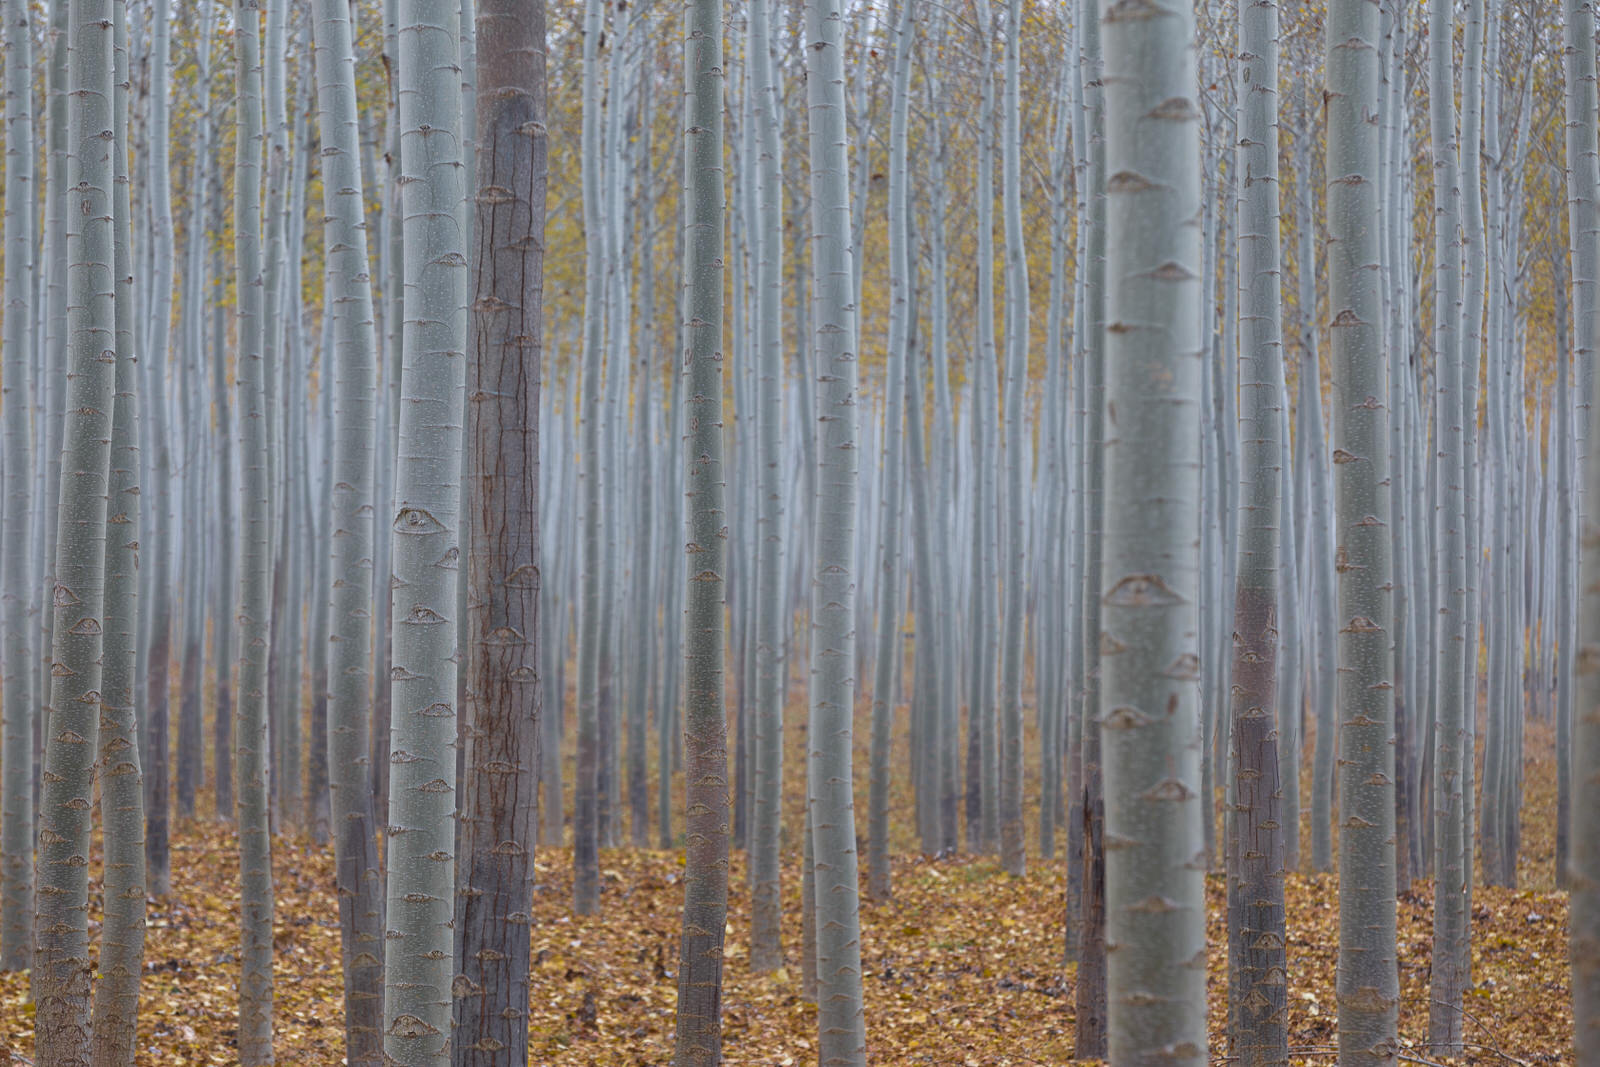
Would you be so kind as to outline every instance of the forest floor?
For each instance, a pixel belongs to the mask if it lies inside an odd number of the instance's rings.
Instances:
[[[895,860],[893,900],[862,903],[867,1033],[872,1063],[993,1067],[1067,1063],[1073,1051],[1074,966],[1062,964],[1064,864],[1033,859],[1026,878],[1012,879],[989,859],[934,859],[904,853]],[[534,972],[530,1011],[532,1064],[631,1066],[668,1063],[673,1033],[682,852],[602,850],[602,909],[592,918],[570,915],[570,850],[540,849],[533,929]],[[1468,994],[1468,1063],[1572,1064],[1565,894],[1552,890],[1555,773],[1551,730],[1534,721],[1528,729],[1521,889],[1477,888],[1473,902],[1473,986]],[[189,823],[174,835],[174,895],[152,902],[140,1018],[139,1065],[235,1063],[238,857],[232,834],[212,823]],[[331,851],[282,837],[275,842],[277,1047],[279,1062],[312,1066],[342,1062],[339,938]],[[804,999],[798,959],[800,871],[785,867],[787,966],[772,975],[754,976],[746,967],[749,899],[743,855],[734,853],[724,994],[726,1064],[804,1065],[816,1062],[814,1012]],[[1295,1063],[1330,1065],[1335,1061],[1336,877],[1293,874],[1287,884],[1291,1043]],[[1443,1062],[1426,1046],[1432,886],[1420,880],[1399,899],[1399,946],[1405,1059],[1418,1063]],[[24,974],[0,974],[0,1043],[15,1064],[31,1063],[33,1011]],[[1222,878],[1209,877],[1212,1062],[1225,1057],[1225,939]]]

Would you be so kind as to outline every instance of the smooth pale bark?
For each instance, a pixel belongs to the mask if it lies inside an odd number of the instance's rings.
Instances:
[[[40,395],[37,411],[39,459],[35,493],[43,505],[35,544],[42,583],[37,581],[39,642],[36,652],[40,672],[35,687],[36,714],[32,740],[34,753],[41,753],[54,666],[53,633],[56,540],[59,523],[61,464],[64,427],[65,385],[60,374],[48,373],[53,356],[70,348],[67,302],[68,271],[67,226],[69,167],[68,50],[70,27],[69,0],[53,0],[50,6],[46,82],[46,137],[48,153],[42,215],[44,226],[41,260],[45,273],[42,343],[34,384]],[[42,761],[33,759],[31,781],[36,806],[41,795]]]
[[[1482,0],[1469,0],[1466,6],[1461,78],[1459,144],[1462,238],[1462,276],[1463,308],[1459,335],[1463,360],[1460,404],[1467,475],[1463,483],[1467,520],[1466,560],[1481,563],[1485,538],[1491,535],[1484,506],[1491,499],[1485,494],[1487,466],[1479,433],[1481,369],[1484,361],[1484,312],[1485,292],[1483,199],[1481,177],[1482,85]],[[1466,569],[1467,634],[1463,753],[1476,753],[1480,651],[1490,649],[1495,618],[1486,612],[1481,596],[1492,574],[1486,566],[1474,565]],[[1478,812],[1476,758],[1464,758],[1461,789],[1463,802],[1462,871],[1466,913],[1470,918],[1476,857],[1474,826]],[[1471,952],[1465,952],[1461,964],[1465,982],[1471,983]]]
[[[362,177],[358,156],[357,105],[351,11],[345,0],[320,0],[312,14],[320,131],[326,264],[324,313],[333,323],[324,366],[332,369],[331,392],[323,401],[333,407],[334,430],[330,446],[331,586],[317,591],[328,618],[329,676],[327,736],[312,741],[326,746],[340,920],[347,1061],[353,1066],[382,1062],[383,887],[378,857],[368,761],[368,715],[371,704],[373,636],[374,468],[378,341],[374,319]]]
[[[602,574],[602,532],[604,513],[602,438],[603,392],[604,265],[601,190],[601,97],[599,87],[599,48],[603,27],[603,0],[586,0],[584,9],[583,54],[581,183],[585,239],[585,285],[581,353],[581,478],[583,483],[579,623],[577,655],[577,728],[573,820],[574,848],[573,909],[576,914],[590,914],[598,908],[599,888],[598,850],[600,842],[602,632],[604,616]]]
[[[824,1067],[858,1067],[867,1061],[862,984],[858,876],[852,771],[852,728],[854,696],[856,563],[854,549],[857,503],[857,307],[851,290],[854,253],[850,233],[849,144],[845,111],[843,16],[841,0],[808,0],[805,8],[807,128],[810,165],[812,301],[811,342],[817,390],[817,467],[811,619],[810,718],[808,729],[808,806],[814,853],[818,998],[819,1062]]]
[[[1105,756],[1105,876],[1109,1059],[1118,1065],[1205,1064],[1205,919],[1199,712],[1199,474],[1195,443],[1200,433],[1201,302],[1200,159],[1193,12],[1187,3],[1132,5],[1109,0],[1103,5],[1106,160],[1104,543],[1098,713]]]
[[[1281,563],[1278,586],[1282,635],[1277,677],[1280,714],[1280,756],[1284,844],[1283,871],[1296,871],[1301,865],[1301,807],[1300,774],[1302,755],[1306,636],[1302,575],[1306,567],[1298,531],[1306,519],[1300,505],[1305,488],[1296,480],[1297,465],[1290,424],[1291,402],[1286,382],[1280,374],[1279,427],[1279,470],[1281,498]],[[1283,337],[1280,302],[1280,354]],[[1288,360],[1280,355],[1286,372]]]
[[[882,455],[881,530],[877,647],[872,697],[870,751],[868,893],[875,900],[888,900],[891,894],[891,863],[889,853],[890,761],[898,671],[898,641],[904,614],[901,546],[904,384],[911,317],[907,198],[907,120],[912,43],[915,36],[911,1],[905,0],[895,12],[888,218],[891,288],[884,382],[885,433]]]
[[[687,511],[685,576],[687,580],[684,651],[685,891],[680,948],[674,1063],[679,1067],[721,1063],[723,942],[727,911],[730,818],[726,713],[724,704],[726,515],[724,511],[723,414],[724,375],[722,350],[724,241],[722,0],[695,0],[687,6],[683,72],[685,93],[683,287],[684,292],[683,413],[688,448],[685,495]]]
[[[782,219],[782,100],[774,67],[769,15],[782,12],[778,4],[755,0],[750,10],[749,50],[759,137],[758,230],[760,255],[757,283],[758,435],[760,452],[758,541],[755,742],[755,788],[749,855],[752,885],[750,967],[759,974],[782,966],[781,923],[782,904],[780,858],[783,772],[783,683],[788,661],[785,636],[792,625],[782,574],[786,522],[782,502],[784,348],[782,294],[784,245]]]
[[[161,898],[171,893],[170,801],[171,797],[170,706],[173,613],[172,609],[173,561],[178,529],[174,519],[171,436],[172,420],[165,385],[169,349],[174,261],[171,202],[168,104],[170,20],[164,0],[157,0],[152,12],[147,163],[151,248],[149,350],[141,357],[144,412],[155,454],[149,458],[145,539],[151,601],[147,608],[150,629],[144,642],[146,699],[143,718],[148,721],[149,763],[144,767],[148,823],[146,853],[150,893]]]
[[[243,505],[239,573],[238,619],[239,687],[235,741],[236,818],[241,844],[241,962],[238,1039],[243,1067],[272,1064],[273,959],[272,929],[274,906],[268,814],[268,647],[271,618],[271,487],[269,482],[266,384],[274,364],[264,350],[260,175],[263,146],[259,0],[236,0],[234,15],[237,107],[234,210],[236,271],[237,385],[239,396]]]
[[[4,442],[4,539],[0,546],[0,669],[5,684],[0,706],[4,719],[0,743],[0,970],[17,971],[28,967],[32,944],[34,807],[31,777],[35,710],[34,633],[29,604],[33,594],[30,532],[36,503],[30,491],[34,456],[28,415],[33,393],[32,361],[35,266],[35,190],[31,70],[32,41],[26,0],[8,0],[4,8],[5,126],[5,310],[0,428]]]
[[[1233,622],[1229,795],[1226,844],[1228,900],[1230,1052],[1243,1067],[1288,1065],[1287,961],[1285,940],[1283,775],[1279,750],[1285,704],[1276,687],[1280,648],[1280,606],[1277,601],[1283,520],[1279,401],[1284,391],[1281,315],[1280,218],[1278,175],[1278,6],[1269,0],[1239,6],[1239,141],[1236,152],[1240,430],[1239,532]]]
[[[1009,0],[1002,135],[1002,183],[1005,235],[1005,330],[1007,383],[1004,413],[1007,435],[1005,454],[1006,500],[1006,600],[1001,635],[1002,657],[998,755],[998,828],[1001,863],[1008,873],[1019,878],[1027,872],[1023,820],[1023,668],[1027,562],[1026,547],[1028,465],[1032,450],[1031,433],[1026,435],[1025,395],[1029,360],[1029,280],[1023,229],[1020,114],[1022,105],[1020,83],[1023,13],[1021,0]]]
[[[104,844],[103,915],[91,1023],[94,1067],[120,1067],[133,1062],[146,929],[146,818],[138,743],[138,565],[141,513],[138,443],[139,404],[136,347],[128,153],[120,151],[114,155],[114,251],[116,344],[115,401],[112,432],[106,550],[106,589],[98,775]],[[126,2],[115,3],[115,132],[118,144],[127,144],[129,99]]]
[[[1461,1008],[1465,982],[1463,942],[1468,933],[1463,862],[1466,850],[1463,794],[1463,761],[1472,757],[1464,747],[1471,661],[1466,624],[1466,515],[1464,489],[1467,468],[1462,420],[1461,284],[1459,222],[1459,179],[1453,69],[1454,8],[1450,0],[1431,0],[1429,11],[1430,68],[1430,133],[1432,145],[1434,213],[1434,310],[1436,479],[1440,496],[1442,578],[1438,619],[1437,722],[1433,755],[1434,870],[1435,874],[1428,1039],[1442,1050],[1458,1054],[1462,1030]]]
[[[88,941],[88,884],[94,769],[98,753],[105,586],[105,546],[116,361],[113,249],[113,153],[120,149],[113,132],[113,24],[111,0],[86,0],[72,5],[68,120],[73,169],[67,213],[74,221],[67,234],[69,337],[67,386],[53,588],[52,659],[37,840],[34,989],[36,1003],[35,1062],[46,1067],[72,1067],[89,1062],[90,963]]]
[[[949,278],[946,226],[945,138],[938,64],[925,61],[930,49],[924,51],[923,73],[933,118],[930,124],[928,153],[930,196],[926,226],[930,248],[930,333],[928,357],[934,395],[930,466],[940,474],[938,485],[948,489],[955,469],[951,450],[955,440],[949,384],[948,331]],[[956,627],[958,582],[952,532],[946,517],[952,512],[953,501],[930,492],[929,508],[932,537],[918,542],[930,546],[942,595],[936,619],[942,655],[937,686],[939,731],[940,789],[938,796],[938,850],[953,851],[959,845],[960,783],[960,695]],[[930,39],[942,40],[937,28]],[[802,390],[802,397],[810,396],[810,389]]]
[[[1576,516],[1578,499],[1575,473],[1576,453],[1572,345],[1568,342],[1567,315],[1558,298],[1556,325],[1558,372],[1556,395],[1557,413],[1551,447],[1557,449],[1557,527],[1555,580],[1557,601],[1554,622],[1555,665],[1553,675],[1556,737],[1560,740],[1557,751],[1557,803],[1555,857],[1555,880],[1558,888],[1567,888],[1570,854],[1571,776],[1570,745],[1564,743],[1570,737],[1574,706],[1577,590]],[[1555,286],[1561,292],[1567,273],[1558,263]],[[1587,307],[1594,308],[1594,291],[1591,279]],[[1600,247],[1589,250],[1600,260]],[[1580,304],[1575,298],[1571,304],[1575,308]],[[1569,221],[1569,233],[1575,232]]]
[[[1335,548],[1339,637],[1340,950],[1336,985],[1341,1065],[1351,1067],[1391,1063],[1397,1050],[1398,974],[1396,964],[1394,700],[1392,684],[1387,402],[1388,387],[1378,273],[1369,267],[1378,262],[1377,128],[1370,119],[1378,113],[1378,9],[1364,0],[1332,0],[1326,26],[1326,219],[1334,413],[1332,441],[1336,503]]]
[[[628,697],[627,780],[631,843],[638,848],[648,847],[651,830],[648,775],[648,733],[652,698],[657,695],[651,676],[660,669],[655,657],[654,629],[657,619],[655,549],[664,543],[655,523],[655,485],[660,473],[655,428],[659,400],[655,364],[659,356],[655,314],[655,258],[650,249],[655,217],[649,124],[641,124],[634,153],[634,187],[639,201],[630,236],[644,247],[635,260],[638,269],[637,302],[642,311],[632,364],[637,393],[632,422],[636,455],[630,489],[637,507],[632,560],[631,600],[624,621],[630,628],[629,640],[639,653],[631,658]],[[639,79],[640,109],[649,114],[650,78]]]
[[[204,334],[209,284],[207,215],[212,181],[212,122],[209,114],[196,115],[191,130],[194,157],[190,177],[180,308],[185,456],[183,535],[185,539],[183,593],[185,608],[175,790],[179,817],[193,820],[205,770],[203,710],[207,662],[205,647],[209,600],[217,595],[206,587],[215,554],[208,535],[215,517],[206,507],[207,492],[219,476],[210,449],[212,421],[206,377]],[[210,52],[217,6],[201,5],[196,25],[197,41],[209,42],[195,50],[195,71],[201,99],[209,106],[212,85]],[[227,629],[226,617],[212,614],[218,631]],[[225,661],[217,660],[210,664],[220,677]],[[218,577],[214,586],[225,588],[231,583]]]
[[[289,738],[290,703],[297,703],[298,684],[292,697],[287,675],[288,660],[298,658],[289,651],[289,581],[294,561],[287,539],[289,510],[287,487],[291,444],[285,431],[286,414],[292,405],[292,384],[288,376],[290,336],[289,310],[285,292],[286,208],[288,193],[289,141],[286,93],[287,4],[272,0],[259,0],[263,13],[263,91],[265,171],[263,229],[263,351],[271,362],[264,379],[267,438],[266,462],[271,516],[268,537],[271,610],[267,657],[268,775],[271,826],[284,827],[284,794],[294,783],[288,772]]]
[[[319,372],[323,375],[317,401],[315,439],[317,443],[314,468],[318,481],[314,490],[309,483],[305,489],[308,522],[304,537],[305,551],[311,558],[307,591],[307,654],[310,661],[310,698],[306,813],[309,835],[315,847],[327,846],[332,836],[331,796],[328,759],[328,706],[331,623],[328,593],[331,584],[332,554],[326,548],[334,535],[330,520],[333,512],[332,445],[334,431],[332,390],[327,378],[334,348],[333,333],[336,315],[327,314],[325,305],[319,347]],[[179,770],[182,774],[183,722],[180,711]],[[363,666],[360,674],[370,688],[370,666]],[[185,650],[189,648],[186,619]],[[324,282],[324,302],[330,293]]]
[[[973,852],[991,852],[997,848],[999,830],[995,679],[997,591],[991,576],[997,515],[1001,503],[992,478],[972,476],[965,494],[970,501],[967,633],[970,638],[968,663],[967,846]],[[995,123],[994,60],[994,21],[990,0],[983,0],[974,6],[979,52],[979,107],[976,139],[974,195],[977,232],[974,361],[967,418],[974,468],[982,457],[998,460],[999,391],[994,319],[994,259],[993,190]]]
[[[463,858],[454,920],[461,937],[451,1054],[456,1067],[499,1065],[523,1067],[528,1058],[529,920],[534,882],[541,686],[538,667],[540,634],[539,398],[543,341],[543,259],[547,165],[544,7],[519,0],[479,0],[477,145],[473,256],[474,290],[468,377],[471,397],[467,429],[472,468],[473,543],[468,555],[468,631],[466,692],[472,703],[460,847]]]
[[[1579,644],[1576,665],[1577,698],[1572,722],[1571,755],[1570,929],[1575,1054],[1582,1067],[1600,1063],[1600,580],[1600,534],[1594,502],[1600,500],[1600,435],[1592,431],[1592,413],[1579,419],[1585,439],[1583,495],[1590,505],[1582,510],[1582,551],[1578,616]],[[1569,217],[1574,301],[1574,347],[1577,358],[1591,357],[1600,333],[1600,209],[1600,168],[1597,164],[1595,18],[1593,6],[1577,0],[1568,0],[1566,6],[1567,150]],[[1593,407],[1597,376],[1586,368],[1586,401]]]
[[[404,223],[398,94],[402,75],[399,42],[399,0],[384,0],[384,59],[388,74],[385,136],[387,171],[383,188],[383,245],[386,250],[380,295],[384,331],[380,355],[377,458],[374,478],[376,515],[384,515],[393,504],[397,458],[404,306]],[[375,586],[375,680],[371,712],[370,767],[376,826],[388,826],[390,759],[391,686],[383,681],[392,674],[393,642],[392,596],[384,596],[381,583]],[[374,556],[375,581],[393,577],[393,536],[379,525]]]
[[[458,582],[466,319],[466,241],[459,224],[463,181],[460,138],[459,8],[444,0],[402,0],[400,7],[400,116],[406,255],[400,419],[393,520],[391,719],[391,776],[385,852],[387,871],[384,1013],[385,1059],[410,1067],[439,1067],[449,1060],[452,1003],[456,772],[458,633],[455,621]]]

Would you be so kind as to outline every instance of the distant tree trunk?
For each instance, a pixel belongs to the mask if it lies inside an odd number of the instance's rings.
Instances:
[[[204,776],[204,714],[208,581],[215,556],[206,536],[214,517],[205,504],[208,487],[220,479],[219,466],[206,451],[212,431],[210,396],[207,392],[204,337],[209,297],[208,251],[210,243],[207,214],[213,170],[210,115],[201,113],[194,121],[191,179],[189,187],[180,303],[182,366],[180,381],[184,419],[184,520],[183,587],[184,625],[181,656],[180,697],[175,786],[178,815],[186,820],[196,817],[196,798]],[[216,13],[214,4],[201,4],[196,28],[201,46],[195,50],[195,75],[202,99],[209,107],[213,83],[210,56]],[[226,616],[213,616],[218,631],[227,630]],[[220,678],[226,668],[225,659],[211,663]],[[231,583],[224,577],[215,584],[226,588]]]
[[[749,861],[752,880],[751,970],[761,973],[782,966],[781,923],[782,904],[780,859],[783,771],[783,679],[788,666],[785,638],[792,625],[783,578],[785,517],[782,505],[784,346],[782,294],[783,259],[781,122],[783,101],[774,70],[769,12],[782,10],[769,0],[757,0],[751,5],[749,42],[760,145],[758,203],[760,266],[757,295],[758,425],[760,458],[757,592],[755,787]],[[667,778],[665,764],[658,772]]]
[[[65,415],[53,589],[52,660],[38,829],[34,986],[36,1004],[35,1061],[44,1067],[72,1067],[89,1061],[91,968],[88,941],[88,880],[95,763],[98,755],[105,587],[105,549],[116,361],[103,355],[115,351],[113,155],[126,147],[102,132],[113,130],[113,13],[111,0],[82,0],[71,5],[68,109],[74,173],[66,214],[74,221],[67,231],[69,334]]]
[[[138,369],[134,339],[135,321],[128,152],[114,154],[114,259],[116,345],[115,400],[112,432],[106,550],[106,588],[98,774],[105,853],[103,890],[104,912],[91,1022],[94,1067],[121,1067],[134,1061],[139,995],[146,935],[146,890],[145,813],[138,745],[138,559],[141,530]],[[127,3],[115,0],[115,144],[127,144],[129,97]],[[164,26],[167,12],[158,9],[154,14]]]
[[[386,847],[385,1058],[408,1067],[442,1067],[450,1058],[456,774],[458,640],[454,619],[459,568],[460,498],[466,307],[466,239],[460,231],[460,201],[464,191],[460,139],[459,7],[445,0],[401,0],[400,112],[402,165],[405,220],[407,316],[404,328],[398,463],[394,504],[393,657],[391,680],[391,777]]]
[[[1340,949],[1337,987],[1341,1065],[1352,1067],[1390,1063],[1397,1051],[1398,974],[1396,970],[1394,700],[1390,629],[1392,625],[1389,534],[1388,387],[1378,273],[1366,268],[1378,261],[1377,130],[1370,117],[1378,114],[1378,10],[1360,0],[1333,0],[1327,21],[1326,90],[1327,111],[1326,208],[1330,321],[1333,350],[1333,454],[1337,495],[1336,564],[1338,575],[1340,750]]]
[[[267,781],[270,807],[269,824],[275,832],[284,828],[284,791],[294,787],[287,773],[289,702],[285,659],[298,659],[288,650],[288,577],[291,566],[286,537],[288,460],[291,447],[284,430],[284,415],[290,404],[285,366],[290,345],[284,284],[285,246],[285,211],[289,146],[286,94],[287,4],[270,0],[258,0],[263,12],[263,142],[265,165],[263,220],[263,351],[272,362],[264,377],[264,417],[267,423],[265,460],[269,490],[268,579],[271,608],[267,656]]]
[[[1474,665],[1466,632],[1466,518],[1464,486],[1467,471],[1462,421],[1461,276],[1459,229],[1459,178],[1453,69],[1454,7],[1448,0],[1431,0],[1429,11],[1430,69],[1430,127],[1434,174],[1434,342],[1436,375],[1435,438],[1437,482],[1442,499],[1442,554],[1437,683],[1439,718],[1434,739],[1433,811],[1435,820],[1433,953],[1429,998],[1429,1039],[1444,1054],[1460,1055],[1462,997],[1465,986],[1463,942],[1468,935],[1463,860],[1470,845],[1464,840],[1463,763],[1473,755],[1464,747]]]
[[[815,516],[811,649],[810,721],[808,729],[808,810],[813,835],[817,945],[819,1060],[828,1067],[858,1067],[866,1062],[860,935],[858,872],[852,774],[853,679],[856,565],[854,543],[857,503],[857,314],[851,288],[854,252],[850,235],[849,149],[844,96],[843,15],[839,0],[808,0],[806,7],[806,80],[812,228],[812,365],[818,384],[817,506]]]
[[[30,530],[38,504],[31,492],[34,454],[29,419],[34,392],[32,369],[35,269],[35,185],[32,98],[32,39],[26,0],[7,0],[4,10],[5,124],[5,202],[13,207],[4,214],[5,250],[3,380],[4,535],[0,547],[0,638],[4,642],[0,670],[3,680],[4,733],[0,743],[0,970],[19,971],[28,968],[32,949],[34,800],[31,779],[36,702],[33,622],[29,605],[34,594]]]
[[[527,1064],[530,941],[527,927],[533,892],[539,760],[540,692],[539,396],[543,337],[543,259],[547,162],[544,7],[519,0],[480,0],[478,73],[482,101],[476,112],[479,159],[475,192],[474,289],[467,425],[473,476],[474,540],[468,559],[470,617],[466,689],[473,703],[460,847],[462,865],[455,924],[462,937],[457,973],[452,1056],[455,1067]]]
[[[889,324],[884,380],[885,442],[883,451],[882,528],[880,562],[877,647],[873,686],[870,748],[868,893],[875,900],[886,900],[890,897],[889,816],[890,755],[898,673],[897,647],[904,611],[901,541],[904,379],[912,313],[906,179],[907,131],[911,53],[914,31],[912,0],[902,0],[894,16],[893,102],[891,115],[888,221],[891,266]]]
[[[165,1],[158,0],[152,12],[148,162],[152,249],[150,350],[143,354],[145,412],[156,456],[147,458],[154,485],[145,486],[151,502],[146,509],[145,560],[150,568],[152,603],[147,606],[150,629],[145,645],[146,713],[150,743],[150,762],[145,767],[147,798],[146,854],[150,894],[161,898],[171,893],[170,803],[171,785],[170,732],[170,682],[172,651],[172,559],[178,532],[174,520],[171,443],[172,417],[164,382],[169,355],[174,255],[171,214],[168,103],[170,21]]]
[[[272,1064],[273,952],[272,931],[274,904],[268,819],[268,647],[271,618],[271,489],[267,459],[269,436],[266,381],[276,370],[264,351],[260,173],[263,147],[259,0],[236,0],[234,15],[238,125],[236,135],[234,235],[237,276],[237,370],[243,474],[243,531],[239,567],[239,695],[235,738],[238,830],[241,844],[241,974],[238,1023],[239,1054],[243,1067]]]
[[[211,658],[214,667],[213,760],[216,818],[230,821],[235,815],[233,725],[235,714],[234,671],[239,654],[236,595],[239,587],[237,511],[239,493],[235,490],[233,448],[234,423],[228,383],[228,354],[222,298],[225,279],[220,252],[213,249],[211,277],[212,335],[211,396],[216,422],[215,466],[217,471],[216,497],[217,501],[216,532],[217,566],[211,606],[212,619]],[[218,202],[210,224],[223,228],[220,174],[208,194],[215,192]]]
[[[601,730],[602,627],[604,619],[602,573],[603,468],[601,423],[603,419],[602,351],[604,295],[602,231],[599,47],[603,29],[603,0],[585,0],[583,33],[582,144],[581,155],[583,212],[585,223],[585,287],[581,365],[582,416],[581,475],[583,483],[582,532],[577,678],[578,715],[573,818],[574,845],[573,910],[579,915],[596,911],[599,895],[598,850],[600,844]]]
[[[1020,85],[1023,15],[1021,0],[1010,0],[1005,63],[1004,119],[1001,127],[1005,239],[1005,324],[1007,385],[1004,415],[1007,432],[1005,467],[1007,483],[1007,561],[1000,570],[1007,576],[1002,640],[1003,654],[998,759],[998,825],[1001,860],[1006,871],[1017,878],[1026,874],[1026,851],[1023,827],[1023,667],[1027,580],[1026,540],[1028,471],[1033,443],[1024,433],[1029,421],[1025,413],[1029,358],[1030,309],[1028,269],[1023,231],[1020,115],[1022,106]]]
[[[1142,8],[1107,2],[1100,14],[1104,43],[1106,207],[1104,565],[1094,600],[1101,603],[1099,716],[1105,761],[1104,806],[1108,1057],[1113,1064],[1206,1063],[1204,870],[1196,861],[1203,847],[1199,712],[1199,471],[1195,446],[1200,434],[1201,269],[1199,117],[1192,8],[1181,2]],[[1134,132],[1156,115],[1162,119],[1149,135]],[[1274,271],[1261,284],[1278,284]]]
[[[989,573],[995,546],[991,542],[994,515],[999,506],[992,478],[973,476],[968,493],[970,500],[969,644],[967,847],[974,852],[991,852],[998,846],[996,712],[992,656],[997,594]],[[974,359],[967,416],[974,466],[999,459],[990,443],[999,439],[993,424],[999,417],[994,318],[993,241],[994,71],[994,20],[988,0],[974,6],[980,55],[979,113],[976,134],[975,208],[977,223],[976,299]]]

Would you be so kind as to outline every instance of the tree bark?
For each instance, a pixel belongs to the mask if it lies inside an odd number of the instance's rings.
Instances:
[[[1389,534],[1388,386],[1378,273],[1367,268],[1378,261],[1377,127],[1370,118],[1378,113],[1378,10],[1360,0],[1333,0],[1326,27],[1327,148],[1325,166],[1329,296],[1333,373],[1333,461],[1335,466],[1340,736],[1340,945],[1337,983],[1340,1059],[1344,1067],[1389,1064],[1397,1051],[1398,975],[1396,965],[1394,708]]]
[[[468,441],[472,466],[473,542],[468,557],[467,695],[472,704],[460,848],[463,859],[454,922],[462,937],[455,982],[453,1061],[456,1065],[526,1065],[528,1052],[529,920],[534,880],[540,717],[539,399],[543,337],[543,261],[547,160],[544,8],[516,0],[480,0],[476,175],[473,258],[474,290],[469,381]]]
[[[116,358],[113,246],[113,155],[125,147],[115,140],[113,108],[113,13],[111,0],[87,0],[71,5],[68,118],[72,168],[66,214],[75,221],[66,233],[69,356],[52,589],[52,662],[46,711],[43,786],[38,812],[34,978],[36,1004],[35,1061],[45,1067],[77,1067],[90,1061],[90,962],[88,943],[88,883],[94,766],[98,754],[105,588],[105,550]]]

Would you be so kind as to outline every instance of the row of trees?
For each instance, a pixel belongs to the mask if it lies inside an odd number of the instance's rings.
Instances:
[[[169,809],[194,818],[209,781],[219,816],[236,820],[241,859],[240,1060],[272,1061],[272,832],[298,830],[337,852],[349,1062],[523,1062],[534,841],[573,846],[573,911],[601,907],[600,848],[621,843],[686,848],[677,1038],[680,1064],[717,1061],[729,848],[749,850],[751,967],[783,965],[782,853],[804,854],[802,957],[824,1064],[865,1062],[858,841],[871,895],[892,895],[891,845],[995,853],[1010,874],[1065,853],[1079,1056],[1198,1062],[1206,1055],[1203,872],[1228,878],[1230,1047],[1245,1063],[1287,1063],[1284,872],[1340,870],[1340,1062],[1383,1064],[1398,1054],[1395,895],[1423,876],[1436,886],[1430,1041],[1445,1056],[1462,1049],[1473,881],[1516,882],[1525,708],[1553,719],[1562,774],[1557,866],[1573,890],[1574,994],[1580,1062],[1600,1056],[1599,738],[1586,656],[1600,602],[1579,577],[1580,466],[1600,281],[1593,7],[1568,0],[1563,51],[1549,49],[1549,13],[1506,3],[1330,3],[1280,24],[1277,7],[1134,0],[1073,5],[744,5],[694,0],[670,49],[665,11],[586,0],[581,22],[544,28],[542,7],[503,0],[199,4],[54,0],[45,20],[16,0],[6,6],[3,891],[0,961],[35,968],[40,1063],[130,1061],[146,892],[171,893]],[[90,829],[97,800],[105,832],[105,921],[91,983]],[[787,692],[805,686],[805,786],[784,785]],[[854,819],[857,706],[866,721],[867,833]],[[545,57],[580,99],[547,106]],[[890,819],[903,786],[914,796],[909,829]]]

